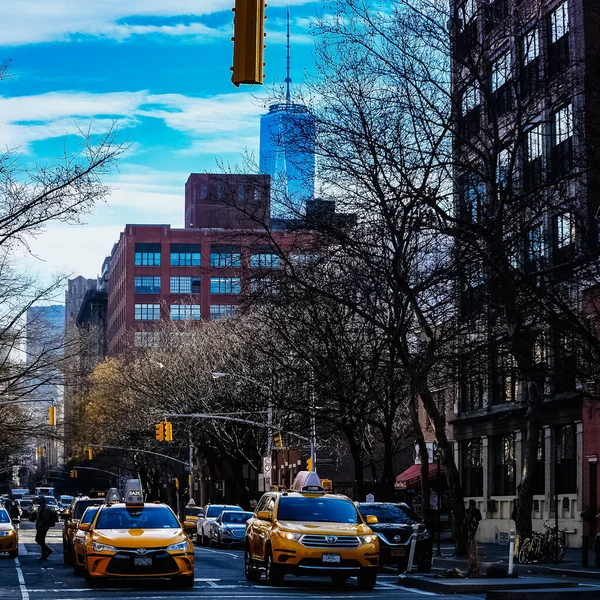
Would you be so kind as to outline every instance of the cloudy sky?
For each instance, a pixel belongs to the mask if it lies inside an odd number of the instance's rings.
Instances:
[[[219,171],[218,163],[242,164],[242,153],[258,153],[259,115],[264,112],[262,88],[235,88],[230,82],[232,19],[233,0],[16,0],[2,2],[0,25],[0,60],[11,59],[10,78],[0,82],[0,146],[19,150],[27,163],[44,163],[61,154],[65,139],[79,128],[101,132],[116,118],[123,138],[133,145],[119,165],[119,172],[109,179],[114,190],[107,204],[98,206],[82,226],[54,225],[32,243],[32,255],[26,259],[29,267],[45,278],[53,274],[96,276],[103,260],[126,223],[166,223],[183,226],[183,187],[190,172]],[[289,4],[292,16],[292,78],[300,82],[305,70],[312,71],[313,58],[310,26],[322,6],[319,0],[268,0],[266,67],[267,81],[275,84],[285,78],[285,13]]]

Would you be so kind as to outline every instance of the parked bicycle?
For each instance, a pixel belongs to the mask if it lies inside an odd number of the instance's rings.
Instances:
[[[562,561],[564,557],[566,544],[566,529],[558,529],[558,556],[556,556],[556,526],[550,526],[544,521],[545,532],[533,532],[531,538],[526,538],[523,542],[519,551],[518,559],[521,564],[544,563],[552,562],[558,559],[558,563]]]

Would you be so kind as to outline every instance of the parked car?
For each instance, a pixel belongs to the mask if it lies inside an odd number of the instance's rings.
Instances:
[[[197,543],[204,546],[208,545],[210,540],[209,535],[209,523],[217,518],[224,510],[233,511],[244,511],[241,507],[237,505],[207,504],[204,508],[203,513],[198,515],[197,524],[197,534],[196,539]]]
[[[208,523],[209,529],[209,543],[216,545],[217,548],[237,546],[243,546],[244,542],[246,527],[246,522],[253,516],[253,512],[235,511],[226,510],[222,512],[215,520]]]
[[[412,532],[417,530],[417,539],[414,558],[414,562],[419,572],[427,572],[431,571],[432,538],[416,513],[406,504],[399,504],[379,502],[358,502],[357,507],[364,519],[367,514],[376,516],[379,522],[370,526],[379,539],[379,555],[380,565],[392,564],[398,566],[399,572],[404,572],[407,568]]]

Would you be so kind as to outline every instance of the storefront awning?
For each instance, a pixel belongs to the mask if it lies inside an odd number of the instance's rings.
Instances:
[[[418,464],[413,465],[397,476],[394,486],[396,490],[403,490],[415,488],[419,488],[421,485],[421,465]],[[438,477],[438,467],[437,463],[429,463],[429,479],[430,481]]]

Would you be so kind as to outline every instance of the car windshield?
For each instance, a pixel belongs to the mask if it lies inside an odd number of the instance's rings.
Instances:
[[[4,510],[0,510],[0,523],[10,523],[11,521],[6,511]]]
[[[349,500],[322,497],[318,498],[294,497],[281,497],[277,515],[277,519],[281,521],[298,521],[344,523],[355,524],[360,522],[358,513],[353,503]]]
[[[74,511],[71,519],[80,519],[83,514],[85,509],[95,504],[99,504],[100,500],[79,500],[75,505]]]
[[[188,516],[198,516],[203,513],[202,509],[200,508],[186,508],[185,513]]]
[[[247,512],[224,512],[221,519],[223,523],[234,524],[245,524],[249,518],[253,517],[253,513]]]
[[[99,507],[88,507],[83,514],[80,523],[91,523],[98,510]]]
[[[380,504],[366,504],[360,503],[358,505],[358,509],[365,521],[368,514],[377,517],[379,523],[400,524],[411,525],[418,521],[413,518],[413,515],[409,515],[397,505],[384,503]]]
[[[46,504],[51,505],[57,505],[57,499],[52,496],[46,496]]]
[[[135,507],[130,508],[126,507],[109,507],[102,510],[98,517],[96,524],[96,529],[171,529],[180,528],[179,523],[171,510],[164,506],[156,506],[150,507],[146,506],[141,508]]]

